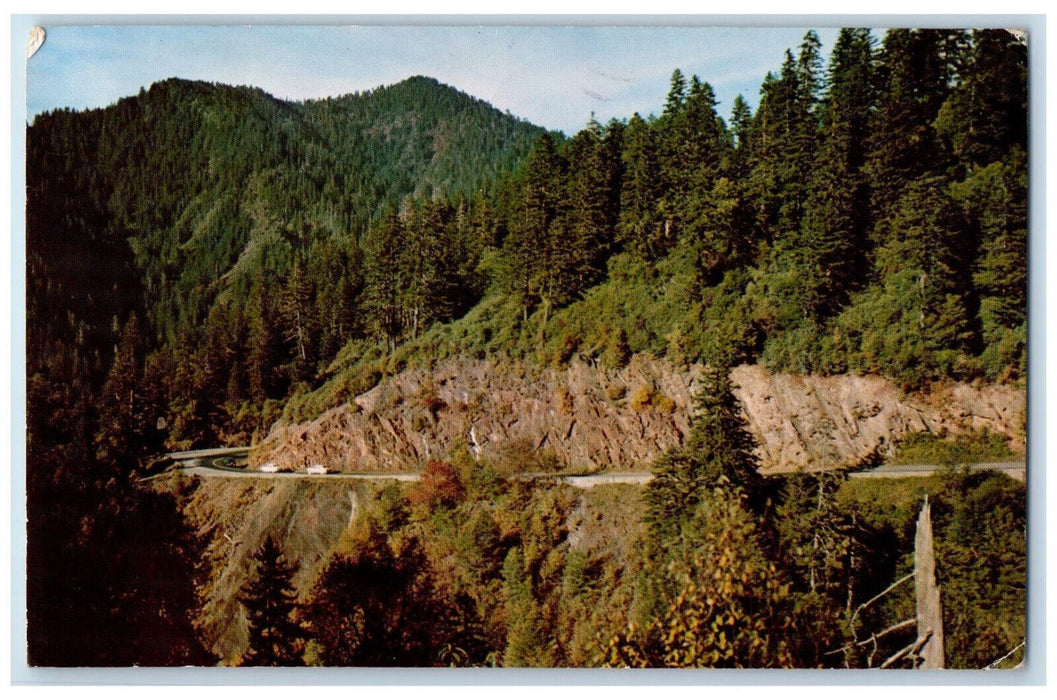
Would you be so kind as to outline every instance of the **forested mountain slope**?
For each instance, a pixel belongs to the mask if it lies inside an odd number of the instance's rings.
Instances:
[[[633,352],[650,352],[680,362],[755,362],[786,372],[877,372],[912,387],[937,378],[1015,380],[1024,374],[1026,331],[1026,47],[1005,31],[892,30],[880,46],[868,30],[842,30],[826,68],[814,32],[764,81],[756,114],[738,99],[728,122],[718,115],[712,87],[677,70],[660,116],[589,126],[565,141],[423,77],[343,99],[287,104],[255,90],[169,80],[103,111],[43,115],[29,131],[30,373],[60,358],[84,367],[55,370],[101,383],[122,333],[145,379],[145,395],[132,408],[165,420],[164,439],[175,445],[249,439],[268,428],[283,401],[323,388],[319,409],[335,405],[404,364],[460,353],[511,355],[561,364],[578,353],[618,365]],[[523,167],[502,178],[531,147]]]
[[[809,32],[798,53],[788,52],[780,70],[765,77],[756,113],[738,99],[728,122],[718,115],[711,86],[676,70],[660,116],[594,123],[564,143],[543,135],[515,180],[479,211],[481,236],[468,239],[480,262],[473,275],[439,255],[422,268],[419,257],[386,254],[402,246],[443,248],[443,205],[427,202],[418,213],[390,217],[367,233],[363,336],[346,345],[307,393],[297,390],[285,410],[290,419],[309,418],[374,386],[379,377],[410,365],[467,355],[522,359],[561,366],[576,357],[619,369],[633,353],[647,352],[681,364],[698,362],[726,366],[752,362],[793,374],[880,374],[911,390],[945,379],[1023,382],[1026,367],[1027,147],[1026,48],[1006,31],[892,30],[880,45],[868,30],[842,30],[825,69],[816,36]],[[426,330],[422,319],[444,320],[461,292],[483,293],[482,301],[461,318]]]
[[[478,200],[521,161],[542,130],[431,79],[415,78],[370,92],[304,104],[282,102],[256,89],[170,79],[106,108],[79,113],[66,110],[39,115],[27,131],[27,414],[30,658],[33,663],[102,665],[200,663],[209,659],[196,644],[186,612],[194,603],[196,536],[184,531],[171,499],[129,488],[129,472],[171,441],[210,443],[242,414],[254,430],[294,382],[314,377],[316,360],[331,356],[362,324],[354,305],[362,290],[360,234],[386,210],[415,195]],[[96,639],[104,626],[113,632],[102,645]]]
[[[128,475],[163,449],[259,441],[281,417],[287,425],[312,420],[402,373],[396,384],[444,362],[517,363],[556,373],[574,366],[616,373],[647,353],[681,371],[707,366],[710,379],[687,443],[659,459],[657,470],[691,475],[675,519],[654,503],[649,528],[680,522],[689,534],[681,545],[660,532],[655,563],[690,555],[714,521],[744,535],[755,520],[738,502],[756,474],[750,441],[737,426],[741,411],[727,384],[730,367],[759,365],[786,375],[880,374],[899,389],[923,393],[950,380],[1024,387],[1027,346],[1027,49],[1007,30],[891,30],[880,40],[866,29],[843,29],[826,62],[814,31],[763,80],[756,110],[739,98],[725,120],[707,81],[675,71],[658,114],[589,125],[569,138],[526,124],[430,79],[416,78],[361,94],[301,104],[279,101],[255,89],[169,79],[103,110],[41,114],[27,131],[27,321],[30,650],[35,663],[209,663],[192,625],[202,571],[194,565],[216,532],[188,532],[175,507],[184,494],[130,489]],[[500,564],[508,620],[531,620],[544,584],[557,592],[557,574],[509,536],[471,583],[455,581],[453,591],[496,594]],[[511,624],[506,663],[549,663],[556,659],[532,630]],[[868,594],[854,577],[824,592],[831,613]],[[383,556],[386,536],[411,522],[384,516],[360,534]],[[658,648],[634,662],[631,634],[610,643],[611,663],[660,663]],[[815,651],[774,655],[771,665],[834,663]],[[681,583],[672,579],[647,608],[655,623]],[[713,503],[700,496],[717,472],[732,491]],[[341,630],[320,631],[321,644],[340,662]],[[487,483],[479,502],[508,490],[517,513],[521,489]],[[505,621],[496,620],[480,650],[502,648]],[[103,645],[92,645],[96,632],[114,618],[128,619]],[[758,552],[742,562],[757,568],[776,533],[762,534]],[[441,404],[416,405],[424,435]],[[606,629],[618,631],[629,618],[614,602]],[[333,562],[334,584],[348,567],[371,564],[362,558]],[[547,539],[551,526],[532,519],[523,530]],[[1000,636],[1002,645],[1019,640],[1023,619]],[[433,493],[414,517],[432,518]],[[803,516],[812,498],[789,506]],[[727,521],[705,511],[726,507]],[[397,568],[415,564],[412,550]],[[320,608],[318,620],[339,619]]]
[[[542,130],[431,79],[414,77],[396,85],[339,98],[298,104],[279,101],[258,90],[171,79],[105,109],[81,113],[62,111],[39,116],[28,131],[28,272],[30,376],[42,370],[99,388],[129,315],[137,313],[128,335],[140,355],[162,349],[154,369],[173,378],[159,407],[182,404],[186,420],[210,423],[213,404],[229,383],[244,382],[237,394],[259,401],[282,397],[291,383],[314,377],[316,362],[332,356],[364,324],[355,305],[363,287],[361,233],[383,213],[418,195],[466,203],[492,189],[500,175],[513,169]],[[199,363],[198,352],[213,352]]]

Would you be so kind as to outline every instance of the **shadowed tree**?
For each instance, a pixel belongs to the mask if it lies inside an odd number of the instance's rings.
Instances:
[[[303,666],[304,643],[307,635],[295,617],[298,606],[292,580],[297,568],[282,561],[282,555],[276,542],[269,536],[254,557],[257,567],[256,575],[247,581],[243,588],[240,600],[247,610],[249,633],[249,648],[242,660],[243,666]]]

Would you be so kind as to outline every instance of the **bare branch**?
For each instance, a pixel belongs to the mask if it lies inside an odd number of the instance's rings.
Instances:
[[[857,607],[853,613],[850,624],[854,629],[854,624],[858,614],[867,607],[888,593],[901,584],[913,578],[915,574],[912,571],[911,573],[898,580],[872,598]]]
[[[915,641],[892,656],[879,667],[883,669],[889,667],[907,655],[916,655],[924,646],[932,636],[932,630],[930,629]]]
[[[983,670],[993,670],[1000,663],[1013,655],[1017,651],[1025,646],[1025,641],[1023,641],[1004,655],[986,666]]]
[[[847,644],[839,648],[824,653],[823,655],[832,655],[846,651],[856,647],[862,647],[872,643],[884,636],[890,633],[916,624],[916,618],[908,618],[872,635],[865,640]]]

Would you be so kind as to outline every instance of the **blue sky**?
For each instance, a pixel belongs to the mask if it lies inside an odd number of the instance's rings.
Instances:
[[[344,94],[396,82],[414,74],[430,76],[540,125],[572,133],[583,127],[593,112],[600,121],[660,111],[672,71],[676,66],[688,75],[695,73],[715,87],[721,116],[729,116],[732,101],[739,92],[755,107],[761,82],[768,71],[777,71],[787,47],[795,51],[808,27],[775,28],[683,27],[357,26],[47,26],[47,41],[27,65],[27,111],[30,119],[42,111],[61,107],[84,108],[105,106],[152,83],[172,76],[259,87],[277,97],[296,100]],[[827,56],[838,31],[833,28],[817,28]]]

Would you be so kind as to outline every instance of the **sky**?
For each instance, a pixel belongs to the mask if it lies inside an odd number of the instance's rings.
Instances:
[[[103,26],[47,26],[45,43],[27,64],[27,115],[30,120],[43,111],[66,107],[81,109],[106,106],[157,81],[173,77],[258,87],[279,98],[297,100],[340,95],[395,83],[413,75],[427,75],[539,125],[571,134],[584,127],[593,114],[598,121],[660,112],[674,68],[697,75],[715,88],[720,116],[729,117],[734,98],[739,93],[755,108],[761,83],[768,71],[778,72],[787,47],[796,52],[808,27],[777,27],[392,26]],[[827,57],[838,29],[818,27]]]

